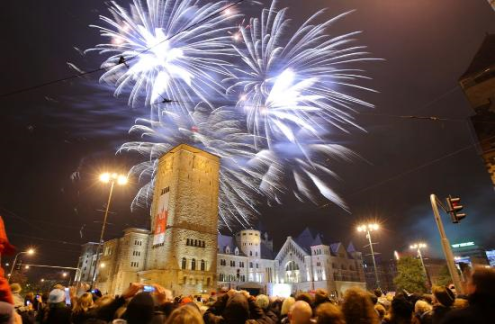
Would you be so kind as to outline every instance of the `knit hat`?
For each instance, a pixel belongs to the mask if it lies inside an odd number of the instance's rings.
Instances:
[[[48,303],[53,304],[62,303],[65,299],[65,291],[64,291],[60,289],[53,289],[50,293],[48,299]]]
[[[448,307],[452,306],[455,300],[455,296],[453,292],[447,287],[435,286],[437,287],[434,287],[432,292],[439,303],[446,307]]]

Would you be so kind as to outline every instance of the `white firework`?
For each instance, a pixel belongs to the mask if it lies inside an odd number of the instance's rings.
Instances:
[[[116,85],[115,95],[129,94],[129,105],[134,106],[140,103],[140,98],[144,98],[145,103],[152,105],[152,117],[161,117],[160,104],[176,101],[181,109],[188,110],[198,102],[205,102],[212,106],[211,98],[222,96],[225,90],[218,78],[228,76],[230,63],[224,60],[232,55],[229,21],[237,17],[238,13],[223,14],[230,2],[222,1],[201,5],[199,0],[134,0],[128,11],[115,2],[111,2],[110,10],[112,17],[99,16],[106,26],[91,26],[98,28],[102,36],[107,37],[108,43],[98,45],[87,51],[98,51],[109,56],[101,66],[107,70],[101,77],[101,81]]]
[[[242,67],[236,67],[236,78],[227,80],[235,82],[227,90],[239,96],[238,107],[246,113],[248,130],[258,136],[260,148],[269,148],[281,140],[296,143],[296,134],[300,129],[310,133],[316,138],[320,138],[320,133],[330,127],[337,128],[345,132],[348,126],[361,128],[353,121],[354,105],[372,107],[372,105],[342,91],[352,88],[371,90],[356,84],[357,80],[368,79],[361,69],[347,68],[348,64],[373,60],[363,46],[352,45],[355,32],[335,37],[330,36],[327,31],[331,24],[349,13],[344,13],[321,24],[315,23],[315,19],[321,15],[323,11],[317,12],[293,33],[289,33],[289,19],[286,18],[287,8],[276,10],[276,0],[269,9],[264,9],[260,18],[252,18],[248,27],[239,27],[243,45],[232,45],[244,63]]]

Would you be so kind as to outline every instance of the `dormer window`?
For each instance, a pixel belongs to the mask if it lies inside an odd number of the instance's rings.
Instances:
[[[239,250],[236,246],[234,253],[236,254],[234,255],[239,255]]]
[[[225,252],[226,254],[230,254],[231,250],[230,252],[230,248],[228,245],[225,249]]]

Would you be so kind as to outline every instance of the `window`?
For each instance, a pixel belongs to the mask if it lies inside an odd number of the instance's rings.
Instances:
[[[253,268],[253,263],[251,261],[249,264],[250,269],[251,268]]]
[[[253,235],[253,233],[249,233],[249,235]]]
[[[236,254],[234,255],[239,255],[239,250],[236,246],[234,253]]]
[[[235,267],[235,261],[231,260],[230,262],[230,266],[233,267]]]
[[[190,244],[190,239],[187,239],[186,241],[186,245],[189,246]]]
[[[187,265],[187,261],[186,258],[182,258],[182,262],[181,267],[182,269],[186,269]]]
[[[259,264],[257,262],[256,264],[256,268],[259,268]]]
[[[196,270],[196,260],[193,258],[191,261],[191,270]]]
[[[220,264],[221,266],[225,266],[226,264],[226,260],[224,259],[220,259]]]
[[[206,267],[206,264],[204,260],[201,260],[201,271],[205,271]]]
[[[252,251],[250,251],[250,256],[252,256]]]
[[[258,252],[255,252],[255,256],[257,257],[258,256]]]

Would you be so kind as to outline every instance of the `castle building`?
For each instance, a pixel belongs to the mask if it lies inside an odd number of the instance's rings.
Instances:
[[[148,284],[159,284],[171,290],[174,295],[206,293],[221,287],[250,290],[255,293],[260,291],[271,294],[289,294],[293,292],[324,288],[338,296],[351,286],[365,287],[362,255],[350,244],[346,247],[342,244],[327,240],[323,235],[306,228],[297,238],[288,237],[280,250],[275,255],[272,241],[266,232],[253,229],[242,230],[232,236],[219,234],[217,229],[218,221],[219,158],[213,155],[183,143],[173,149],[160,158],[156,179],[151,214],[151,230],[135,228],[126,229],[123,236],[104,242],[98,266],[96,260],[96,243],[84,244],[79,262],[79,281],[91,281],[94,269],[98,268],[95,285],[104,293],[121,294],[133,281]]]

